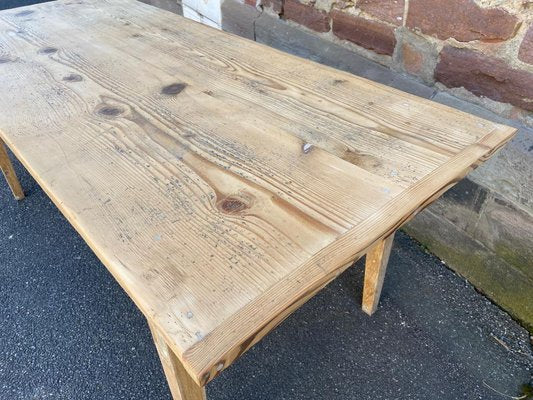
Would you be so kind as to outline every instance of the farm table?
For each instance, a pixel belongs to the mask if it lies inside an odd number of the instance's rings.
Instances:
[[[206,398],[202,387],[362,255],[367,255],[362,309],[371,315],[376,309],[395,230],[513,137],[514,130],[328,67],[313,63],[199,24],[132,0],[62,0],[0,13],[0,138],[16,155],[146,316],[172,392],[175,399],[194,400]],[[0,165],[16,198],[24,197],[4,147],[0,142]]]

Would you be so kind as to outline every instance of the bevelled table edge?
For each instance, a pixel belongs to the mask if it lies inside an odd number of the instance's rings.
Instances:
[[[491,157],[507,143],[516,133],[517,129],[506,125],[496,124],[496,128],[476,142],[467,147],[415,184],[393,199],[379,210],[317,253],[291,274],[265,292],[261,296],[235,314],[228,320],[180,355],[180,359],[195,381],[202,386],[210,381],[285,319],[294,311],[361,257],[378,242],[389,236],[467,175],[471,171]],[[296,281],[300,282],[297,295],[277,306],[268,316],[263,324],[251,324],[242,315],[251,307],[256,308],[255,316],[268,309],[257,303],[266,303],[279,292],[286,294],[286,287]],[[364,228],[381,223],[385,228],[379,237],[366,237],[362,235]],[[246,325],[250,325],[246,334],[238,335],[241,340],[235,340],[237,335],[233,335],[231,345],[221,346],[226,336],[225,332],[243,331]],[[204,355],[213,351],[215,348],[214,357],[205,358]],[[360,245],[351,247],[349,243],[356,243],[359,238]],[[420,192],[433,194],[429,196],[420,195]],[[306,272],[312,270],[313,276]],[[260,328],[250,328],[254,325]],[[172,341],[169,336],[167,340]]]

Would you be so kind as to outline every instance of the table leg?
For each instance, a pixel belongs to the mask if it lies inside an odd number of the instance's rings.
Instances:
[[[24,193],[19,182],[17,178],[13,167],[8,155],[4,142],[0,138],[0,167],[5,177],[8,184],[11,189],[16,200],[22,200],[24,197]]]
[[[362,307],[363,311],[370,315],[372,315],[376,310],[378,305],[385,274],[393,242],[394,233],[379,242],[366,254],[366,258],[364,282]]]
[[[190,376],[174,353],[164,339],[155,326],[149,324],[153,337],[167,380],[172,396],[174,400],[206,400],[205,389],[197,384]]]

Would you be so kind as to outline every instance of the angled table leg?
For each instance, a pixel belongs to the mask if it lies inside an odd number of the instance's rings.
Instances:
[[[364,282],[362,307],[363,311],[370,315],[372,315],[376,310],[378,305],[385,274],[393,242],[394,233],[377,243],[366,255],[366,260]]]
[[[167,344],[162,336],[158,331],[157,328],[149,323],[153,337],[167,380],[172,396],[174,400],[206,400],[205,389],[197,384],[190,376],[181,363]]]
[[[0,138],[0,167],[6,179],[8,184],[11,189],[16,200],[21,200],[24,198],[24,194],[13,167],[8,155],[4,142]]]

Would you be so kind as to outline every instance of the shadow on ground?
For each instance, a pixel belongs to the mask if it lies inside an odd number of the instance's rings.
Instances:
[[[380,308],[373,318],[359,310],[364,266],[360,261],[305,305],[208,386],[208,400],[349,399],[506,399],[495,391],[518,397],[522,385],[530,382],[533,360],[528,333],[503,312],[404,234],[399,233],[395,241]],[[0,399],[14,400],[45,399],[171,399],[143,316],[30,176],[15,163],[28,197],[17,204],[1,179],[0,188]]]

